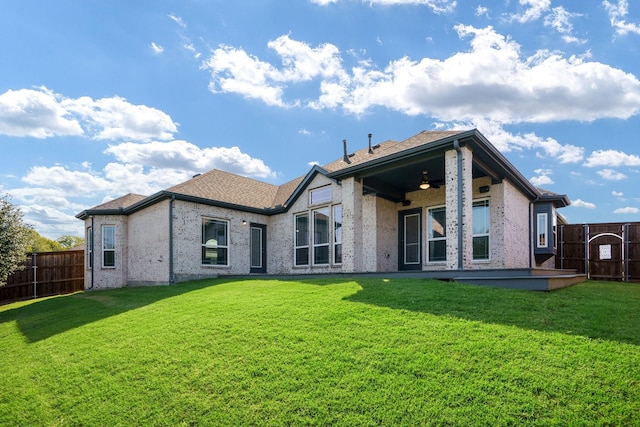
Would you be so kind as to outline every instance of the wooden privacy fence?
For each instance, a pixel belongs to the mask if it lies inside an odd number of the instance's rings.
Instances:
[[[565,269],[574,269],[581,274],[587,274],[589,279],[627,281],[640,281],[640,222],[630,223],[576,224],[559,226],[558,237],[558,253],[556,259],[556,268]]]
[[[69,251],[51,252],[28,254],[24,264],[24,269],[20,270],[9,276],[6,284],[0,287],[0,302],[12,301],[63,294],[84,290],[84,250],[71,250]]]

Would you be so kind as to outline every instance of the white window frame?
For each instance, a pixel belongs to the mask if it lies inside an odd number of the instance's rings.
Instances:
[[[294,267],[306,267],[310,265],[311,257],[309,241],[310,233],[311,229],[310,216],[309,212],[301,212],[294,215],[293,219],[294,239],[294,252],[293,256],[294,260]],[[298,218],[305,217],[307,218],[307,225],[306,236],[299,237],[300,230],[298,228]],[[298,263],[298,250],[303,250],[301,249],[306,249],[307,253],[307,259],[306,263]]]
[[[539,248],[547,248],[549,243],[548,228],[548,213],[538,213],[536,221],[536,246]]]
[[[486,203],[486,207],[489,213],[486,216],[487,224],[487,233],[481,233],[475,234],[475,231],[472,226],[472,256],[474,262],[489,262],[491,258],[491,236],[490,238],[491,230],[491,205],[489,199],[481,199],[472,201],[472,217],[473,215],[473,208],[478,204],[482,203]],[[476,258],[473,249],[473,242],[476,238],[480,238],[485,236],[487,240],[487,258]],[[472,223],[473,225],[473,217],[472,219]]]
[[[309,190],[309,205],[318,205],[332,202],[332,185],[327,185],[325,186],[316,188],[316,189]]]
[[[102,239],[102,268],[111,269],[116,268],[116,225],[102,225],[101,229],[102,233],[101,235]],[[113,253],[113,265],[107,265],[106,260],[106,253]],[[106,237],[107,235],[107,230],[110,230],[109,233],[112,233],[112,247],[107,247],[109,243]]]
[[[203,216],[201,224],[201,265],[205,267],[228,267],[230,264],[230,245],[229,220],[220,218]],[[220,239],[216,239],[215,247],[211,246],[208,241],[205,243],[205,225],[210,222],[216,222],[224,224],[225,238],[225,244],[220,244]],[[203,251],[210,247],[216,249],[226,249],[226,259],[224,264],[217,264],[219,263],[211,264],[205,263],[205,258],[203,255]]]
[[[436,206],[428,208],[427,209],[427,262],[432,263],[446,263],[446,239],[447,241],[446,233],[446,213],[447,215],[446,204],[441,206]],[[443,228],[443,237],[433,237],[432,220],[432,212],[436,211],[444,211],[445,217],[445,223],[442,224]],[[445,260],[431,260],[430,242],[438,242],[443,240],[445,243]]]

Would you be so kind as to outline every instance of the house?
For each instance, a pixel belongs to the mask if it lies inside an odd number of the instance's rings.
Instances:
[[[557,243],[556,228],[559,216],[556,209],[569,205],[568,197],[543,191],[535,187],[477,130],[464,131],[425,131],[403,141],[388,141],[372,146],[370,134],[368,147],[350,153],[344,140],[342,158],[321,167],[315,166],[305,175],[282,185],[275,185],[217,170],[197,175],[187,181],[147,197],[131,194],[81,212],[76,216],[86,223],[86,288],[109,288],[149,284],[167,284],[195,279],[231,275],[251,275],[354,274],[412,272],[444,279],[494,277],[544,276],[554,266]]]

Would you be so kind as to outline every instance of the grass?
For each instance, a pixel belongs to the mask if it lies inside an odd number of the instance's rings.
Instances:
[[[634,425],[640,424],[640,285],[605,282],[589,282],[550,293],[541,293],[408,279],[320,280],[298,281],[200,281],[165,287],[124,289],[84,293],[0,306],[0,426],[185,425]]]

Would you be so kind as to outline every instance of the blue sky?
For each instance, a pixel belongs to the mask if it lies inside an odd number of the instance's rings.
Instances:
[[[20,1],[0,1],[0,194],[8,194],[38,232],[53,239],[65,234],[82,235],[82,223],[74,217],[79,211],[130,192],[149,195],[190,178],[193,174],[216,168],[279,184],[305,174],[313,164],[324,164],[342,156],[342,140],[347,138],[350,151],[365,147],[370,132],[375,144],[388,139],[401,140],[427,129],[479,129],[533,184],[568,196],[573,204],[561,212],[572,223],[640,220],[640,4],[623,0],[558,1],[554,0],[457,1],[444,0],[376,0],[94,1]]]

